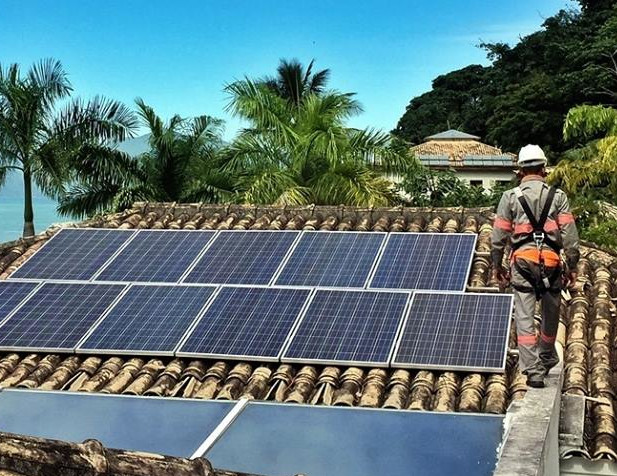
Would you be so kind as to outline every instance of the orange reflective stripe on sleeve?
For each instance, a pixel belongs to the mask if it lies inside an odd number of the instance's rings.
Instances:
[[[575,219],[573,214],[571,213],[562,213],[557,216],[557,222],[559,226],[563,226],[563,225],[575,223]]]
[[[534,335],[520,335],[517,337],[517,341],[519,345],[535,345],[537,340],[535,333]]]
[[[534,248],[524,249],[518,250],[513,253],[513,259],[515,260],[521,258],[536,264],[540,264],[540,259],[538,250]],[[560,265],[560,258],[558,254],[551,250],[543,250],[542,255],[544,262],[547,267],[556,267]]]
[[[534,230],[533,229],[532,225],[529,223],[519,223],[514,225],[514,233],[517,234],[523,234],[530,233]]]
[[[512,232],[513,229],[512,222],[501,217],[496,217],[494,221],[494,225],[495,227],[507,232]]]
[[[550,232],[559,230],[559,226],[557,222],[553,220],[547,220],[547,221],[544,227],[544,231],[546,232]]]
[[[541,340],[546,343],[554,343],[556,339],[556,336],[548,336],[543,333],[541,333],[540,336]]]

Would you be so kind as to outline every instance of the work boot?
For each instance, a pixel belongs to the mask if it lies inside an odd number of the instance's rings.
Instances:
[[[543,388],[545,385],[544,379],[544,375],[543,375],[539,373],[532,373],[534,374],[529,374],[527,377],[527,384],[529,387],[538,388]]]

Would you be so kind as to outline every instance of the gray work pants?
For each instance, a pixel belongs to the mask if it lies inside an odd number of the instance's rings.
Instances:
[[[531,285],[513,265],[512,276],[512,281],[514,296],[514,316],[516,328],[519,353],[519,366],[522,372],[528,374],[539,374],[544,372],[543,363],[555,358],[556,354],[554,345],[559,322],[559,311],[561,299],[560,290],[560,283],[556,282],[552,289],[544,293],[541,297],[541,309],[542,317],[540,335],[538,340],[535,332],[534,317],[537,300],[536,295],[533,291],[521,290]]]

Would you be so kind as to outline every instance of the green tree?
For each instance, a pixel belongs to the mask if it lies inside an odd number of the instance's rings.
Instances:
[[[562,142],[561,124],[569,109],[580,104],[600,104],[606,100],[605,94],[612,81],[609,54],[617,49],[617,4],[614,0],[592,1],[580,0],[581,10],[562,10],[545,21],[541,30],[524,37],[514,46],[500,43],[479,45],[487,51],[491,65],[487,67],[474,65],[440,76],[434,80],[432,90],[412,100],[400,120],[394,132],[401,137],[415,143],[420,142],[425,136],[450,128],[457,128],[476,135],[511,152],[517,152],[521,146],[530,143],[540,144],[556,159],[568,146]]]
[[[281,59],[278,67],[276,76],[272,77],[266,77],[262,82],[271,90],[280,97],[286,99],[298,107],[305,97],[310,94],[320,94],[324,92],[330,73],[329,68],[313,73],[314,60],[312,60],[306,68],[296,59],[289,60]]]
[[[222,141],[221,137],[223,124],[221,120],[204,115],[185,120],[176,114],[166,123],[142,99],[136,99],[138,114],[142,122],[149,130],[149,151],[135,158],[115,149],[103,159],[94,156],[82,157],[74,164],[72,185],[60,201],[60,212],[74,216],[84,216],[107,210],[123,210],[136,201],[193,201],[216,202],[232,195],[232,178],[220,170]]]
[[[44,194],[57,199],[62,194],[68,177],[69,163],[84,155],[86,150],[91,154],[102,156],[108,152],[107,144],[127,138],[131,135],[136,125],[136,117],[132,111],[120,103],[99,97],[86,102],[75,98],[61,108],[58,102],[71,96],[72,88],[65,71],[59,61],[48,59],[34,64],[24,76],[18,65],[0,66],[0,187],[12,169],[22,174],[24,186],[24,236],[31,236],[35,233],[32,188],[35,183]]]
[[[604,200],[616,201],[617,195],[617,110],[609,107],[584,105],[573,108],[568,112],[563,129],[564,139],[569,142],[578,141],[578,145],[566,153],[551,175],[551,180],[561,186],[570,194],[600,194]]]
[[[402,173],[414,162],[408,147],[397,146],[388,134],[370,129],[362,130],[346,127],[346,120],[362,111],[361,106],[351,95],[333,91],[305,92],[299,102],[289,100],[265,83],[246,79],[229,84],[226,89],[230,96],[229,111],[250,123],[250,127],[242,131],[227,149],[225,170],[238,177],[237,186],[241,201],[252,203],[295,204],[341,204],[371,206],[386,205],[397,201],[395,186],[386,175]]]
[[[401,184],[400,188],[406,202],[411,206],[454,207],[479,207],[492,206],[496,207],[504,190],[511,186],[495,186],[489,193],[481,187],[473,186],[459,179],[453,170],[435,171],[423,166],[419,166],[408,172]]]

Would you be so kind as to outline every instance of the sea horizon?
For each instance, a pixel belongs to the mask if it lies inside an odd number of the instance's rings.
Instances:
[[[22,236],[23,228],[23,184],[19,175],[15,173],[9,175],[5,184],[0,190],[0,243],[15,240]],[[33,203],[35,232],[39,233],[43,231],[53,224],[74,221],[57,213],[57,203],[53,200],[43,195],[40,191],[36,190],[33,195]]]

